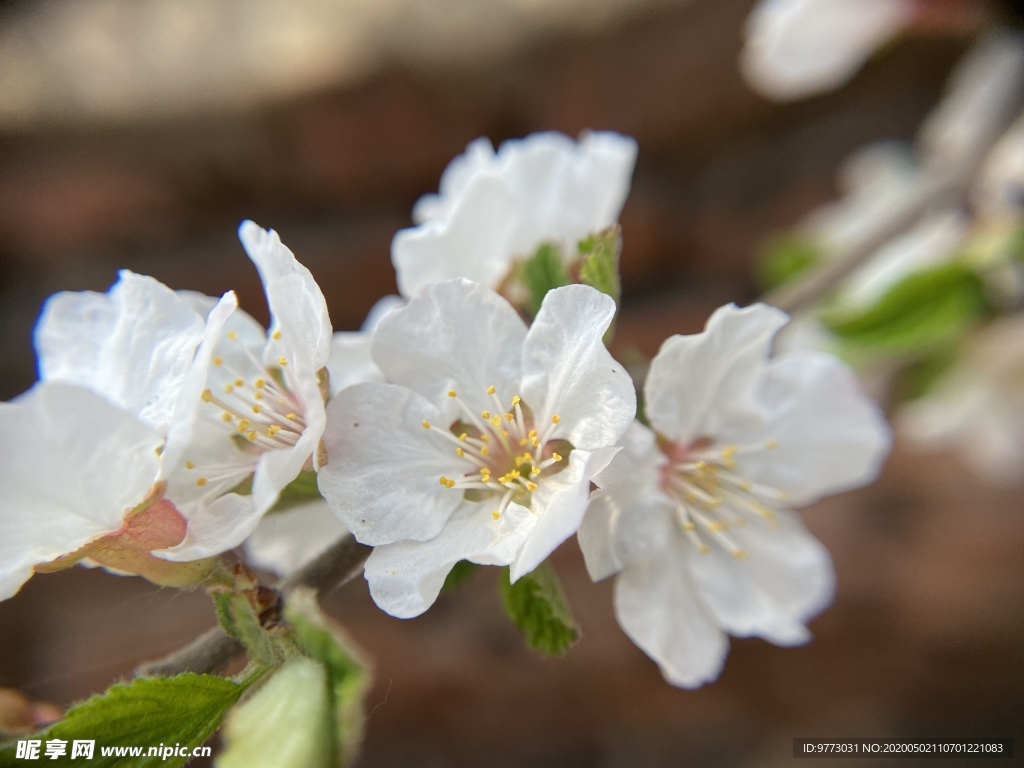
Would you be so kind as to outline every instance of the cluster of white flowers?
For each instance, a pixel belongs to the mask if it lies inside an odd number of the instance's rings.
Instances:
[[[439,192],[416,205],[418,226],[398,233],[391,249],[403,298],[391,297],[377,306],[361,332],[333,334],[324,298],[312,277],[272,232],[245,221],[239,235],[263,282],[272,319],[266,331],[238,306],[231,292],[218,300],[126,272],[107,294],[61,294],[48,301],[35,335],[41,381],[32,391],[0,407],[0,424],[8,435],[0,468],[0,599],[13,595],[31,574],[83,560],[173,585],[200,581],[217,555],[244,543],[253,562],[282,572],[294,569],[347,532],[374,549],[364,569],[374,601],[392,616],[414,617],[430,607],[456,562],[508,566],[513,583],[534,569],[577,531],[593,578],[619,573],[615,606],[622,628],[658,663],[671,683],[694,687],[716,676],[725,654],[725,635],[759,635],[782,645],[807,640],[806,622],[830,601],[833,577],[827,553],[804,529],[792,508],[871,481],[890,445],[886,422],[843,365],[823,352],[771,356],[772,341],[787,316],[765,305],[720,308],[701,335],[670,337],[652,363],[644,391],[647,420],[638,422],[635,384],[603,344],[616,312],[616,301],[587,284],[571,284],[548,291],[529,325],[518,310],[523,286],[514,285],[517,265],[552,244],[571,274],[579,241],[616,224],[628,190],[637,144],[613,133],[590,133],[577,142],[557,134],[540,134],[493,149],[480,139],[447,168]],[[322,499],[280,512],[273,509],[285,487],[314,473]]]

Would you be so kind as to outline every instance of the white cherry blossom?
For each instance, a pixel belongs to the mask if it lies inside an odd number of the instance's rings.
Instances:
[[[342,391],[328,406],[329,426],[324,436],[328,460],[318,476],[320,490],[339,519],[359,541],[376,547],[364,569],[374,600],[386,611],[401,618],[420,614],[433,603],[449,570],[461,559],[481,564],[510,565],[513,581],[534,568],[577,529],[587,504],[591,476],[606,465],[636,409],[631,379],[603,346],[602,337],[616,311],[612,299],[587,286],[572,285],[549,292],[532,326],[528,328],[510,304],[489,289],[464,279],[428,286],[405,307],[386,316],[375,332],[371,350],[375,361],[390,383],[357,384]]]
[[[596,580],[618,573],[614,606],[621,627],[661,668],[666,679],[678,686],[695,687],[717,677],[727,650],[727,635],[757,635],[784,646],[809,640],[805,623],[831,601],[834,575],[826,549],[807,532],[793,509],[823,496],[861,486],[875,477],[890,444],[889,430],[878,408],[863,396],[852,373],[836,359],[822,353],[798,352],[770,359],[772,338],[787,319],[784,313],[760,304],[742,310],[730,305],[715,311],[702,334],[668,338],[652,363],[645,387],[646,412],[651,428],[635,423],[622,441],[623,449],[594,481],[601,487],[578,534],[591,576]]]
[[[762,95],[775,100],[792,100],[834,90],[848,82],[879,47],[895,36],[911,21],[914,11],[914,0],[760,0],[747,19],[745,47],[741,55],[741,69],[749,84]]]
[[[510,274],[517,261],[532,256],[539,246],[550,241],[560,246],[565,257],[575,254],[577,242],[616,223],[628,192],[637,149],[634,139],[609,132],[589,132],[576,142],[560,133],[549,132],[504,142],[496,153],[485,137],[471,143],[464,154],[454,159],[442,175],[439,194],[421,197],[412,213],[417,226],[397,232],[391,247],[400,292],[407,298],[414,297],[424,285],[463,276],[497,290]]]

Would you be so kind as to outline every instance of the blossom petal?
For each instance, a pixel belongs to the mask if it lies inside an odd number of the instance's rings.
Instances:
[[[673,336],[666,340],[652,362],[645,386],[646,413],[654,429],[674,442],[686,444],[701,437],[718,435],[722,419],[734,421],[745,418],[751,406],[750,395],[751,380],[767,361],[774,335],[787,321],[785,313],[760,303],[741,309],[731,303],[716,310],[709,319],[705,331],[696,335]]]
[[[3,489],[4,506],[0,516],[0,600],[12,596],[30,575],[33,567],[73,552],[95,538],[121,529],[124,515],[147,498],[159,470],[157,451],[163,443],[160,433],[88,389],[67,384],[43,382],[13,402],[0,404],[0,429],[9,437],[0,456],[0,485]]]
[[[447,425],[462,415],[457,403],[446,394],[452,389],[477,412],[494,407],[485,390],[494,385],[500,397],[508,401],[518,390],[521,371],[521,349],[527,334],[525,324],[508,302],[489,289],[467,280],[453,280],[427,287],[404,308],[393,311],[382,320],[374,335],[372,355],[387,378],[418,393],[441,408]]]
[[[530,511],[515,503],[510,504],[498,520],[493,519],[488,504],[463,503],[451,516],[444,528],[434,539],[422,542],[405,541],[375,548],[366,563],[365,574],[373,598],[377,605],[391,615],[401,618],[415,617],[426,611],[436,599],[448,573],[457,562],[465,560],[483,565],[506,565],[510,563],[533,527],[535,517]]]
[[[760,636],[778,645],[795,645],[811,639],[805,623],[830,603],[834,593],[834,574],[828,551],[805,528],[797,514],[783,510],[777,513],[778,526],[771,529],[757,521],[741,528],[731,527],[730,534],[749,555],[739,560],[724,549],[712,543],[709,553],[692,555],[688,560],[702,600],[721,628],[734,636]]]
[[[694,688],[715,679],[720,673],[728,648],[728,640],[700,600],[693,578],[686,567],[686,560],[678,550],[689,545],[674,533],[664,547],[648,558],[636,561],[627,566],[616,580],[614,596],[615,611],[619,624],[629,637],[650,657],[657,662],[666,680],[677,687]]]
[[[589,286],[571,285],[548,292],[523,344],[523,373],[522,396],[533,412],[542,434],[556,415],[560,421],[547,433],[550,439],[566,439],[578,449],[589,450],[612,445],[621,437],[636,414],[636,397],[633,382],[623,367],[611,357],[601,339],[615,315],[615,301]]]
[[[346,387],[357,383],[377,381],[384,381],[384,376],[371,355],[372,334],[382,319],[393,311],[402,307],[406,303],[398,296],[385,296],[372,307],[359,331],[351,332],[338,332],[333,335],[331,356],[328,365],[330,393],[332,397]]]
[[[795,351],[776,360],[766,369],[758,387],[759,400],[765,416],[756,427],[748,423],[732,425],[718,434],[724,441],[742,444],[770,443],[774,449],[740,454],[736,460],[736,471],[744,477],[785,492],[789,502],[800,507],[823,496],[862,486],[876,478],[891,446],[891,432],[879,407],[864,394],[856,377],[846,365],[830,355],[811,351]]]
[[[262,511],[258,510],[251,497],[231,493],[209,500],[203,500],[192,505],[178,507],[187,520],[186,537],[176,546],[152,552],[155,556],[174,562],[186,562],[216,555],[237,547],[252,533],[262,517]]]
[[[328,406],[328,424],[323,437],[328,459],[318,474],[318,487],[337,518],[361,543],[378,546],[406,539],[425,540],[437,536],[461,500],[462,493],[442,486],[439,482],[441,475],[456,475],[459,461],[445,439],[420,426],[423,419],[440,424],[438,410],[429,402],[410,390],[389,384],[356,384],[342,391]]]
[[[117,283],[105,294],[92,292],[58,293],[47,301],[35,332],[35,342],[41,379],[81,385],[101,394],[112,402],[137,415],[139,420],[164,433],[171,422],[176,397],[203,333],[203,319],[184,299],[155,279],[122,270]]]
[[[264,516],[245,543],[246,560],[258,568],[271,571],[282,577],[287,577],[323,553],[347,534],[346,530],[331,513],[327,504],[320,499],[289,509]]]
[[[510,580],[514,582],[537,567],[564,541],[577,531],[582,521],[588,505],[591,477],[605,467],[619,449],[606,448],[595,451],[575,450],[569,456],[568,466],[557,474],[542,480],[532,495],[531,507],[538,520],[510,569]]]

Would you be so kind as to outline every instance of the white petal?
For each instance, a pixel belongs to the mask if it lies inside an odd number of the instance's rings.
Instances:
[[[406,539],[425,540],[437,536],[462,498],[462,492],[441,486],[440,476],[458,476],[460,463],[450,442],[421,426],[423,419],[438,425],[438,411],[432,404],[409,390],[391,384],[355,384],[343,391],[328,405],[328,425],[323,436],[328,458],[318,475],[319,488],[335,515],[360,542],[376,546]]]
[[[338,332],[333,335],[331,356],[328,365],[330,393],[335,396],[340,390],[357,383],[383,381],[385,377],[371,356],[372,335],[381,320],[393,311],[404,306],[405,302],[400,297],[388,295],[377,301],[368,313],[361,329],[355,332]]]
[[[686,444],[700,437],[715,436],[719,431],[720,420],[728,415],[738,419],[750,408],[749,393],[751,381],[767,362],[773,337],[788,319],[784,312],[758,303],[742,310],[731,304],[717,309],[707,322],[706,330],[700,334],[669,337],[652,361],[645,386],[646,413],[653,428],[674,442]]]
[[[510,579],[514,582],[537,567],[564,541],[577,531],[583,519],[589,499],[591,477],[605,467],[618,449],[611,448],[591,452],[578,449],[570,453],[568,465],[564,470],[538,483],[538,489],[532,494],[531,507],[538,520],[510,569]]]
[[[415,204],[412,215],[415,222],[420,224],[433,220],[445,221],[451,214],[452,209],[472,180],[478,173],[487,171],[493,164],[495,153],[490,141],[486,138],[480,137],[467,145],[466,151],[452,160],[443,172],[439,184],[439,194],[430,194],[422,196]]]
[[[456,402],[446,395],[452,389],[478,413],[484,409],[493,409],[493,402],[485,390],[494,385],[503,401],[509,401],[518,391],[521,374],[521,350],[526,334],[525,324],[507,301],[483,286],[464,280],[453,280],[427,287],[405,307],[394,311],[382,320],[375,333],[371,349],[373,357],[388,379],[416,391],[441,409],[447,420],[446,426],[462,415]]]
[[[778,445],[774,449],[740,454],[736,458],[736,472],[745,477],[785,492],[790,503],[800,506],[826,495],[862,486],[876,478],[891,446],[891,432],[880,408],[863,393],[856,377],[846,365],[830,355],[808,351],[790,353],[771,363],[758,383],[758,399],[765,415],[763,420],[756,428],[747,423],[732,425],[718,433],[722,441],[756,445],[769,441]]]
[[[686,554],[680,550],[689,545],[674,534],[653,557],[633,562],[618,577],[615,586],[614,605],[619,624],[631,639],[649,656],[658,663],[666,680],[677,687],[694,688],[715,679],[720,673],[728,648],[727,636],[719,629],[699,598],[695,583],[686,566]]]
[[[746,28],[746,45],[742,53],[741,68],[749,84],[763,95],[778,100],[796,99],[836,89],[845,84],[880,46],[900,31],[908,22],[914,10],[913,2],[900,0],[761,0],[748,18]]]
[[[347,531],[331,513],[326,503],[320,499],[289,509],[264,516],[245,543],[246,560],[258,568],[271,571],[282,577],[287,577],[317,557],[346,535]]]
[[[56,294],[48,300],[35,331],[35,340],[41,379],[81,385],[101,394],[114,403],[137,415],[143,422],[162,432],[168,428],[178,392],[203,333],[203,319],[186,300],[156,280],[126,271],[120,272],[119,281],[105,294],[90,292]]]
[[[222,553],[240,545],[253,531],[261,519],[262,512],[258,511],[251,497],[231,493],[211,500],[203,500],[194,504],[180,506],[179,510],[188,521],[185,538],[177,545],[168,549],[153,551],[154,555],[173,562],[184,562],[201,559]]]
[[[483,565],[508,565],[533,527],[535,516],[528,510],[514,503],[509,505],[499,520],[495,521],[487,504],[464,503],[455,511],[442,531],[432,540],[421,542],[405,541],[375,548],[366,563],[365,574],[374,602],[387,613],[400,618],[409,618],[421,614],[433,604],[449,571],[461,559]]]
[[[553,439],[566,439],[577,448],[589,450],[612,445],[620,438],[634,418],[636,410],[636,394],[631,378],[605,348],[602,337],[614,317],[615,303],[610,297],[586,285],[571,285],[551,291],[547,294],[523,345],[523,373],[522,396],[533,411],[539,431]],[[544,432],[555,415],[561,420],[550,432]]]
[[[0,403],[0,428],[7,437],[0,458],[0,485],[3,489],[4,505],[0,520],[0,600],[12,596],[30,575],[32,567],[73,552],[95,538],[121,529],[124,514],[143,501],[153,486],[159,467],[157,452],[163,441],[158,432],[86,388],[57,383],[41,383],[12,403]]]
[[[834,593],[834,573],[827,550],[806,530],[797,514],[783,510],[778,513],[778,527],[771,529],[757,521],[741,528],[733,527],[728,531],[749,556],[739,560],[712,542],[708,554],[695,553],[687,559],[699,587],[701,599],[722,629],[735,636],[758,635],[778,645],[795,645],[811,639],[804,624],[830,603]]]

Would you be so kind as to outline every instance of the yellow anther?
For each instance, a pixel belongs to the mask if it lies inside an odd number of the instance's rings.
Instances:
[[[286,357],[282,356],[277,359],[278,366],[285,367],[288,365]]]
[[[481,412],[481,417],[486,420],[490,420],[491,414],[488,410],[485,410]]]
[[[521,476],[519,471],[517,470],[511,470],[509,474],[509,478],[510,477],[513,479],[517,479]]]
[[[251,422],[247,419],[241,419],[238,424],[238,431],[240,432],[245,431],[249,427]]]
[[[699,472],[705,472],[710,469],[709,465],[703,460],[700,460],[697,462],[696,469]]]
[[[255,430],[251,430],[246,434],[246,438],[251,442],[255,442],[258,438],[258,434]]]
[[[721,454],[722,458],[726,461],[731,461],[737,453],[738,449],[737,445],[728,445],[722,450]]]
[[[277,433],[281,431],[281,427],[277,425],[270,425],[267,429],[267,436],[273,436],[277,434]]]
[[[254,400],[260,400],[264,397],[263,393],[259,392],[256,392],[253,394]]]
[[[456,481],[445,476],[441,476],[439,480],[439,484],[449,489],[455,487]]]
[[[431,424],[426,420],[422,420],[421,423],[422,427],[426,429],[430,429],[431,428]]]
[[[186,461],[185,464],[186,468],[192,470],[190,469],[194,469],[196,465],[191,461]]]
[[[276,340],[280,340],[282,337],[282,332],[279,330],[274,330],[271,335],[272,339]]]
[[[770,439],[765,442],[765,448],[770,449],[774,449],[778,447],[778,441],[774,439]]]
[[[531,438],[530,439],[530,443],[535,447],[539,447],[540,443],[537,437],[533,437]]]
[[[527,482],[526,486],[528,491],[532,492],[536,490],[538,485],[534,482],[530,481],[531,482]]]
[[[536,429],[530,429],[528,433],[528,437],[536,437],[538,433]]]
[[[259,414],[262,410],[262,405],[258,404],[253,405],[252,408],[252,412],[255,414]]]
[[[526,438],[524,438],[519,441],[519,446],[521,447],[525,446],[528,442]]]
[[[699,547],[698,550],[700,554],[707,554],[710,552],[710,548],[705,544],[702,543]]]
[[[489,456],[489,450],[487,446],[483,446],[481,449],[481,456],[485,457]]]
[[[489,435],[485,434],[484,434],[480,436],[481,441],[486,443],[489,442]]]
[[[448,397],[453,398],[457,397],[457,394],[455,390],[451,389],[447,391]]]
[[[500,513],[496,510],[495,510],[491,512],[492,519],[496,521],[500,519]]]
[[[210,389],[204,389],[201,395],[201,398],[203,401],[208,403],[212,401],[212,393]]]
[[[532,466],[530,472],[531,470],[531,474],[540,474],[541,470],[536,466]]]
[[[231,423],[234,418],[231,413],[224,412],[221,417],[222,421],[226,423]]]
[[[727,529],[728,527],[726,524],[718,521],[714,521],[708,526],[708,530],[712,533],[720,532]]]
[[[217,366],[221,366],[223,362],[223,361],[222,357],[218,356],[217,356],[212,359],[212,365]]]
[[[518,405],[521,401],[520,397],[518,395],[514,395],[512,399],[512,406]]]
[[[505,420],[510,422],[514,419],[514,415],[511,413],[505,413],[504,416]]]
[[[284,416],[288,420],[295,420],[297,417],[296,413],[292,412],[289,413]]]
[[[235,387],[243,387],[244,385],[244,381],[240,378],[236,378],[236,379],[233,383]]]
[[[260,377],[254,380],[254,387],[257,389],[262,389],[266,386],[266,382],[264,378]]]
[[[684,532],[693,532],[696,527],[694,523],[688,521],[682,525]]]
[[[496,391],[496,387],[492,385],[488,387],[486,391],[488,395],[494,395]]]
[[[502,432],[503,437],[508,437],[509,435],[509,434],[508,430],[503,429]]]
[[[562,460],[562,456],[560,454],[556,453],[552,453],[552,454],[551,458],[555,460],[553,461],[559,462],[563,461]]]
[[[731,555],[737,559],[746,559],[748,556],[748,551],[741,549],[738,549],[731,551]]]
[[[480,470],[480,474],[483,481],[486,482],[490,479],[491,470],[485,467]]]
[[[208,480],[204,477],[201,477],[196,480],[196,485],[199,487],[203,487],[207,485]]]
[[[501,416],[496,414],[490,418],[490,422],[492,426],[497,427],[501,425]]]
[[[515,463],[516,467],[517,467],[521,466],[524,462],[524,460],[522,456],[516,456],[515,459]]]
[[[455,451],[456,455],[461,458],[465,456],[465,453],[461,446],[460,446],[455,449]]]
[[[560,416],[556,414],[557,415],[553,415],[551,420],[553,424],[558,424],[560,421]]]
[[[463,432],[458,436],[458,440],[459,442],[463,442],[467,439],[468,435],[468,433]]]
[[[233,331],[229,331],[227,334],[227,338],[230,340],[237,340],[238,336],[237,332]]]

